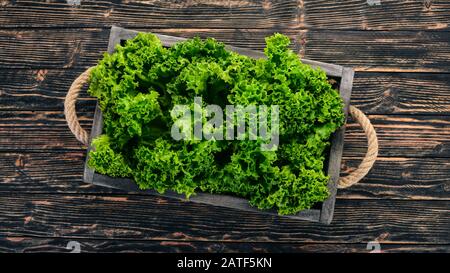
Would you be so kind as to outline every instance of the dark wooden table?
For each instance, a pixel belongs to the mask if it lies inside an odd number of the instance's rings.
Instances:
[[[16,252],[29,251],[67,251],[66,246],[71,241],[80,242],[82,251],[146,251],[167,252],[190,251],[266,251],[367,252],[367,242],[378,241],[385,252],[450,252],[450,1],[396,1],[392,0],[344,1],[291,0],[247,1],[176,0],[166,1],[22,1],[0,0],[0,251]],[[82,183],[85,149],[73,136],[66,125],[63,113],[63,99],[71,83],[84,69],[95,64],[106,50],[109,29],[112,24],[128,28],[186,37],[198,35],[214,37],[231,45],[262,50],[265,37],[277,31],[291,36],[293,49],[305,58],[354,67],[356,72],[351,103],[368,114],[378,132],[380,148],[379,158],[370,174],[356,186],[338,192],[334,221],[330,226],[197,204],[179,202],[163,198],[125,193]],[[357,125],[350,121],[346,132],[342,175],[356,167],[366,148],[364,135]],[[87,130],[91,126],[95,101],[85,94],[78,106],[82,124]]]

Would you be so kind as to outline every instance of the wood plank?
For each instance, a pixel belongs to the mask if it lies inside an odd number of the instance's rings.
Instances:
[[[446,73],[450,72],[450,32],[429,31],[425,32],[405,31],[392,32],[384,31],[343,31],[315,30],[307,31],[284,30],[280,31],[292,39],[292,48],[298,51],[304,58],[341,65],[354,67],[356,71],[401,72],[421,72]],[[96,64],[107,48],[109,29],[37,29],[33,30],[0,30],[0,68],[25,68],[38,69],[63,68],[85,68]],[[230,45],[258,50],[263,50],[265,43],[264,39],[275,31],[271,29],[158,29],[146,28],[141,31],[158,31],[158,33],[189,38],[194,36],[207,37],[213,37]]]
[[[205,205],[174,201],[150,196],[116,195],[97,196],[11,193],[1,195],[0,205],[3,209],[0,215],[1,228],[0,236],[25,237],[57,237],[98,239],[102,238],[115,239],[200,241],[241,242],[280,242],[365,243],[379,238],[380,244],[387,243],[450,244],[449,231],[450,222],[449,211],[450,201],[348,200],[337,200],[334,219],[330,226],[249,212],[244,212]]]
[[[414,116],[392,115],[369,115],[369,118],[374,125],[379,139],[379,156],[384,157],[450,157],[450,116]],[[67,127],[61,106],[61,111],[0,111],[0,151],[19,151],[81,150],[85,148],[78,142]],[[349,157],[362,157],[366,151],[366,139],[358,124],[354,123],[350,120],[347,126],[345,137],[344,156]],[[84,112],[78,111],[81,124],[86,130],[90,130],[92,124],[93,112]]]
[[[85,68],[95,65],[107,50],[110,29],[97,29],[57,29],[15,30],[0,30],[0,69],[30,68],[35,69],[68,68]],[[265,46],[265,37],[269,36],[275,32],[269,29],[177,29],[164,29],[148,28],[141,31],[156,32],[163,34],[188,38],[199,36],[203,38],[208,37],[213,37],[220,41],[232,46],[239,46],[262,51]],[[292,42],[292,48],[295,48],[296,38],[296,32],[287,30],[281,32],[289,36]]]
[[[450,32],[422,31],[346,31],[324,30],[311,30],[301,35],[302,43],[300,50],[304,57],[309,59],[352,67],[357,71],[396,72],[450,72]]]
[[[119,193],[121,192],[102,187],[98,187],[84,183],[82,179],[84,167],[85,152],[81,151],[47,152],[43,151],[35,153],[19,153],[15,152],[9,153],[0,153],[0,191],[9,192],[20,192],[20,191],[32,193],[84,193]]]
[[[57,193],[90,194],[99,193],[108,194],[112,193],[119,194],[124,194],[124,192],[107,188],[84,183],[82,178],[85,155],[85,151],[72,151],[50,152],[46,151],[36,152],[13,152],[7,153],[0,153],[0,193]],[[418,200],[450,200],[450,189],[449,185],[450,165],[447,159],[413,158],[390,158],[380,157],[372,170],[362,181],[348,189],[338,190],[337,199],[395,199]],[[341,175],[344,176],[359,165],[360,158],[343,158],[341,170]]]
[[[370,30],[404,30],[408,29],[417,30],[449,30],[450,7],[450,3],[446,1],[420,1],[376,0],[371,1],[351,0],[344,1],[304,0],[304,24],[308,27],[326,29],[347,29]]]
[[[120,1],[108,0],[102,1],[84,0],[78,5],[71,5],[61,1],[25,1],[3,0],[0,9],[0,26],[9,28],[18,27],[102,27],[114,25],[119,25],[123,27],[140,27],[169,28],[175,27],[192,28],[202,28],[206,26],[213,28],[266,28],[283,29],[298,26],[298,0],[287,0],[282,2],[274,0],[263,1],[251,0],[246,1],[238,0],[223,1],[217,0],[206,0],[186,1],[170,0],[166,1],[150,0],[145,1],[135,0]]]
[[[232,243],[216,242],[182,241],[119,240],[95,239],[45,238],[20,237],[8,236],[0,239],[0,252],[7,253],[37,253],[48,252],[67,253],[73,251],[72,247],[68,246],[69,242],[73,241],[80,244],[80,253],[93,253],[97,252],[102,253],[106,252],[111,253],[140,252],[147,253],[203,253],[207,252],[222,253],[292,253],[300,252],[307,253],[368,253],[373,250],[365,244],[347,244],[283,243],[261,243],[257,242],[247,243],[232,242]],[[381,244],[381,253],[450,253],[450,245],[422,244]]]
[[[101,27],[119,24],[124,27],[159,27],[164,28],[178,27],[201,28],[205,26],[213,28],[286,28],[298,27],[303,28],[328,29],[387,30],[449,30],[450,4],[444,1],[405,1],[387,0],[379,1],[380,5],[372,4],[378,1],[371,1],[351,0],[344,3],[337,1],[298,0],[280,1],[271,0],[263,1],[250,0],[214,1],[201,0],[193,1],[158,1],[154,0],[146,1],[119,1],[107,0],[103,1],[83,0],[80,5],[71,5],[58,1],[23,1],[3,0],[0,9],[0,26],[9,28],[16,27]]]
[[[416,115],[420,114],[433,115],[450,115],[450,77],[448,74],[422,73],[367,73],[361,72],[356,74],[352,94],[351,103],[367,114],[393,114]]]
[[[450,154],[450,116],[414,116],[392,115],[368,115],[369,119],[374,126],[377,134],[379,146],[379,156],[384,157],[444,157],[448,158]],[[351,117],[347,125],[344,148],[344,156],[364,156],[367,150],[367,141],[362,130],[358,124],[353,122]]]
[[[0,30],[0,69],[31,68],[43,69],[50,68],[55,68],[88,67],[95,64],[98,60],[102,58],[102,53],[106,51],[108,40],[108,31],[100,29],[91,29],[87,30],[73,29],[58,29],[56,30]]]
[[[70,86],[76,77],[82,73],[85,69],[40,69],[36,70],[24,69],[14,69],[10,70],[3,70],[0,74],[0,110],[54,111],[62,111],[65,97]],[[80,94],[77,104],[77,109],[87,112],[94,112],[97,98],[91,97],[87,94],[86,87]]]
[[[368,199],[372,198],[387,199],[428,200],[450,200],[450,161],[446,158],[407,158],[385,157],[379,157],[375,163],[374,167],[363,180],[349,188],[339,190],[337,198],[342,199]],[[359,165],[361,159],[351,158],[344,158],[341,170],[341,177],[351,172]]]
[[[436,115],[450,115],[450,78],[447,74],[415,73],[368,73],[360,72],[355,75],[351,103],[367,114]],[[68,88],[76,77],[83,72],[83,69],[39,69],[35,70],[27,69],[16,69],[12,70],[5,70],[0,73],[0,110],[39,110],[56,111],[61,109]],[[82,111],[93,112],[95,108],[95,99],[82,92],[77,106]]]
[[[51,112],[43,111],[0,111],[0,150],[14,151],[19,150],[46,150],[71,149],[80,150],[84,149],[83,145],[76,140],[68,127],[64,117],[63,106],[60,111]],[[87,113],[79,113],[79,120],[82,127],[86,130],[90,130],[94,113],[89,112]]]

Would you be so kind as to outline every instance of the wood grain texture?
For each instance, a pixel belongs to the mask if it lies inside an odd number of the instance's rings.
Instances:
[[[405,31],[398,32],[378,31],[343,31],[321,30],[287,30],[279,31],[289,36],[292,41],[292,47],[304,58],[346,66],[352,66],[356,71],[397,72],[439,72],[446,73],[450,72],[450,32],[429,31],[425,32]],[[63,68],[85,68],[96,64],[106,50],[109,33],[109,29],[64,29],[6,30],[0,30],[0,68],[25,68],[38,69]],[[265,43],[264,38],[275,32],[271,29],[158,29],[145,28],[137,30],[146,31],[156,31],[162,34],[185,37],[213,37],[230,45],[258,50],[263,50]]]
[[[3,150],[13,151],[18,150],[47,150],[70,149],[78,150],[83,149],[83,145],[75,139],[67,125],[64,115],[62,105],[59,111],[50,112],[36,111],[0,111],[0,151]],[[85,130],[90,130],[93,116],[92,112],[86,113],[78,113],[79,121]]]
[[[42,150],[38,152],[20,152],[0,153],[0,193],[17,193],[94,194],[125,194],[125,192],[84,183],[82,179],[85,154],[85,151],[65,151],[55,152]],[[450,171],[450,164],[448,159],[412,158],[386,158],[380,157],[371,171],[362,181],[348,189],[338,190],[337,199],[393,199],[416,200],[450,200],[450,185],[448,175]],[[345,175],[358,166],[361,158],[343,158],[341,170],[341,176]]]
[[[50,68],[70,68],[76,66],[87,67],[95,64],[102,56],[106,49],[108,43],[106,30],[96,29],[83,30],[71,29],[59,29],[57,30],[0,30],[0,69],[31,68],[43,69]]]
[[[349,188],[338,191],[338,198],[343,199],[369,199],[373,198],[380,199],[430,200],[450,200],[450,180],[449,176],[450,170],[450,161],[446,158],[407,158],[385,157],[378,157],[373,168],[363,180]],[[343,176],[355,169],[361,161],[361,159],[351,158],[344,158],[341,170],[341,175]]]
[[[445,31],[450,29],[450,3],[447,1],[411,1],[386,0],[378,1],[356,0],[344,1],[304,0],[304,21],[307,26],[312,28],[331,29],[385,30],[404,30],[408,29],[417,30],[443,30]]]
[[[73,250],[67,247],[68,243],[74,240],[80,244],[80,249],[81,253],[93,253],[97,252],[104,253],[130,253],[128,252],[146,253],[150,252],[155,253],[203,253],[207,252],[222,253],[236,253],[240,252],[251,253],[294,253],[298,252],[321,253],[368,253],[372,250],[367,248],[367,244],[326,244],[304,243],[261,243],[257,242],[251,243],[236,243],[213,242],[189,241],[157,241],[125,240],[87,239],[51,238],[15,237],[8,236],[0,239],[0,252],[29,253],[40,253],[44,252],[55,253],[67,253]],[[385,243],[381,245],[381,253],[408,253],[412,252],[421,253],[450,253],[450,245],[396,244],[387,244]]]
[[[261,252],[364,252],[368,241],[379,239],[385,252],[449,252],[449,218],[450,98],[450,3],[443,1],[406,1],[382,0],[380,5],[370,5],[364,0],[335,1],[311,0],[222,1],[196,0],[189,1],[129,0],[82,1],[80,6],[72,6],[61,0],[39,1],[20,1],[2,0],[0,7],[0,252],[66,251],[67,242],[73,239],[80,240],[85,251],[226,252],[256,251]],[[335,218],[331,226],[322,225],[175,201],[121,192],[82,183],[84,149],[69,132],[62,114],[62,101],[69,85],[83,69],[96,63],[106,49],[109,27],[114,24],[139,30],[156,31],[170,35],[215,37],[232,45],[262,50],[265,37],[276,31],[288,34],[293,41],[292,48],[302,56],[321,61],[352,66],[357,69],[351,103],[370,115],[380,139],[380,156],[373,169],[364,180],[351,188],[338,191]],[[357,166],[366,146],[362,131],[353,123],[347,128],[341,173],[346,174]],[[79,105],[83,127],[90,129],[95,101],[84,94]]]
[[[361,72],[356,74],[352,94],[351,103],[367,114],[381,114],[424,115],[450,115],[450,77],[448,74],[414,73],[367,73]]]
[[[450,116],[414,116],[392,115],[368,115],[375,128],[379,141],[379,156],[384,157],[449,157],[450,149]],[[0,111],[0,151],[33,151],[68,150],[84,150],[83,145],[77,141],[68,128],[62,110],[62,105],[60,111]],[[362,157],[366,153],[367,141],[360,126],[350,120],[345,133],[344,156]],[[80,122],[84,129],[91,130],[93,112],[79,112]]]
[[[414,73],[368,73],[360,72],[355,75],[351,100],[351,104],[357,107],[367,114],[391,114],[414,115],[450,115],[450,78],[448,74]],[[64,98],[70,85],[77,76],[82,73],[83,69],[16,69],[0,71],[0,110],[36,110],[57,111],[61,110]],[[95,106],[95,98],[88,96],[84,90],[80,95],[77,108],[84,112],[94,112]]]
[[[303,44],[299,51],[303,52],[305,58],[352,67],[357,71],[388,72],[450,72],[450,32],[422,31],[345,31],[323,30],[312,30],[302,34]]]
[[[55,29],[17,30],[0,30],[0,69],[24,68],[39,69],[64,68],[86,68],[97,64],[107,50],[110,29],[96,29]],[[265,37],[270,36],[275,30],[267,29],[163,29],[147,28],[140,30],[148,32],[156,32],[163,34],[188,38],[198,36],[204,38],[209,37],[213,37],[232,46],[239,46],[262,51],[265,45]],[[295,48],[296,34],[292,31],[287,30],[282,32],[290,37],[292,42],[292,48]]]
[[[24,153],[4,153],[0,154],[0,179],[1,191],[8,192],[26,192],[31,193],[36,192],[49,193],[119,193],[119,191],[110,190],[103,187],[97,187],[83,182],[82,178],[84,167],[85,152],[78,151],[50,152],[40,151],[42,152]]]
[[[16,110],[39,111],[62,111],[65,97],[71,84],[85,69],[39,69],[35,70],[23,69],[12,69],[10,70],[2,70],[0,73],[0,110],[8,110],[12,111]],[[77,109],[86,112],[94,112],[96,102],[96,98],[89,96],[86,91],[87,87],[81,91],[77,103]]]
[[[121,239],[244,242],[284,242],[365,243],[381,237],[380,243],[414,243],[449,244],[448,229],[450,224],[449,201],[354,200],[337,200],[333,222],[330,226],[266,215],[185,202],[168,202],[168,199],[150,196],[116,195],[97,196],[42,194],[14,194],[1,194],[0,205],[3,209],[0,218],[2,225],[0,236],[9,236],[18,237],[23,236],[87,238],[110,238]]]
[[[372,5],[366,0],[337,1],[297,0],[280,1],[272,0],[259,1],[255,0],[246,1],[238,0],[224,1],[216,0],[178,1],[174,0],[166,1],[151,0],[147,1],[131,0],[114,1],[110,0],[103,1],[83,0],[80,5],[70,6],[64,1],[24,1],[3,0],[0,9],[0,26],[9,27],[102,27],[120,24],[124,27],[158,27],[162,28],[179,27],[201,28],[205,26],[213,28],[294,28],[347,29],[370,30],[449,30],[450,4],[444,1],[407,1],[385,0],[379,5]]]
[[[171,27],[202,28],[206,26],[213,28],[285,28],[298,26],[298,0],[288,0],[284,1],[268,0],[263,1],[253,0],[232,0],[228,1],[214,0],[179,1],[175,0],[164,1],[156,0],[142,1],[138,0],[106,1],[82,0],[80,5],[71,5],[63,1],[18,1],[4,0],[0,9],[0,25],[4,27],[107,27],[118,25],[125,27],[145,27],[164,28]]]
[[[392,115],[367,115],[376,130],[379,144],[379,156],[400,157],[439,157],[448,158],[450,154],[450,116],[414,116]],[[367,141],[361,128],[350,119],[347,125],[344,148],[344,156],[355,156],[362,157],[367,152]]]

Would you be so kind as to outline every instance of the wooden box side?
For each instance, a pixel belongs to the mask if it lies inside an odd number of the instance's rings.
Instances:
[[[330,196],[323,202],[320,217],[320,222],[326,224],[330,224],[332,220],[333,216],[337,190],[337,186],[340,175],[340,170],[344,144],[345,127],[345,123],[331,137],[331,144],[329,155],[329,161],[327,174],[331,177],[330,178],[328,185]],[[354,72],[351,68],[344,67],[343,66],[339,91],[344,104],[345,121],[347,119],[353,82]]]
[[[329,224],[333,216],[337,185],[343,148],[344,130],[344,126],[333,134],[331,141],[330,154],[328,172],[330,179],[328,186],[330,193],[328,199],[323,202],[321,210],[317,209],[310,209],[302,211],[295,215],[284,215],[283,217],[319,222]],[[138,192],[167,197],[185,201],[185,196],[170,191],[164,194],[160,194],[154,190],[141,191],[133,180],[124,178],[114,178],[97,173],[87,165],[89,152],[92,148],[91,144],[91,140],[101,134],[103,125],[102,114],[97,103],[90,137],[85,165],[84,181],[92,184],[124,190],[130,192]],[[249,205],[247,199],[232,196],[203,193],[199,193],[191,197],[188,201],[218,206],[225,207],[271,215],[278,215],[275,210],[263,211]],[[340,88],[340,92],[345,104],[344,110],[347,117],[353,76],[353,70],[336,65],[303,59],[301,61],[314,67],[319,67],[325,71],[328,76],[341,78]],[[111,29],[108,48],[108,53],[113,53],[116,45],[120,44],[121,41],[131,39],[136,36],[139,32],[113,26]],[[264,53],[248,49],[227,46],[227,49],[255,58],[265,58]],[[156,34],[162,42],[163,45],[169,47],[177,42],[186,40],[185,38],[175,37],[160,34]]]

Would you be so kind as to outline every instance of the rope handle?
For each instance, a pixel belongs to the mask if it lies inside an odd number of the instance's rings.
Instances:
[[[84,84],[88,82],[91,71],[94,67],[90,67],[74,80],[74,81],[69,89],[67,94],[65,98],[64,106],[64,110],[65,118],[69,127],[71,131],[77,139],[79,141],[84,145],[88,145],[89,138],[88,134],[80,125],[77,115],[75,107],[78,96]]]
[[[368,145],[366,154],[358,168],[345,177],[341,177],[338,182],[338,188],[342,189],[347,188],[359,182],[362,178],[366,176],[373,166],[377,158],[378,154],[378,141],[375,130],[373,126],[368,118],[362,111],[355,107],[350,105],[349,109],[349,113],[353,118],[359,124],[363,130],[368,141]]]
[[[345,177],[341,177],[338,182],[338,188],[347,188],[357,183],[369,172],[377,158],[378,152],[378,142],[375,130],[366,115],[357,108],[353,106],[349,106],[349,112],[362,128],[368,141],[368,149],[364,158],[356,170],[355,170]],[[88,145],[89,137],[87,132],[80,126],[76,112],[75,106],[79,93],[84,85],[88,82],[91,71],[94,67],[90,67],[84,72],[76,78],[69,89],[64,102],[64,113],[69,128],[76,138],[84,145]]]

